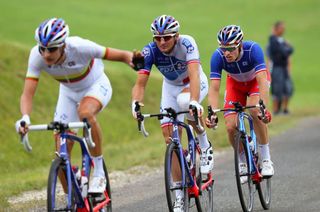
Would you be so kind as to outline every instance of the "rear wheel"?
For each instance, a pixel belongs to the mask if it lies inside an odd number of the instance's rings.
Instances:
[[[238,191],[240,201],[243,211],[247,212],[251,212],[253,210],[254,194],[254,187],[253,182],[250,176],[249,167],[248,153],[245,150],[245,135],[239,132],[238,131],[235,137],[234,154],[235,168],[236,180]],[[243,151],[244,151],[245,157],[241,157],[246,160],[245,161],[241,161],[242,168],[240,168],[240,162],[239,158],[242,153],[243,155]]]
[[[65,163],[61,158],[57,158],[53,160],[50,170],[48,179],[47,194],[47,207],[48,211],[76,211],[75,198],[75,196],[73,190],[73,186],[70,192],[69,190],[68,193],[72,192],[71,193],[71,201],[68,207],[68,199],[64,191],[63,186],[64,184],[67,189],[67,184],[66,167]]]
[[[174,182],[172,173],[173,171],[177,174],[177,173],[181,173],[182,175],[182,168],[184,169],[186,167],[181,167],[181,163],[179,159],[177,163],[177,159],[179,158],[179,150],[176,144],[172,142],[167,146],[165,158],[165,183],[167,202],[169,211],[172,212],[174,207],[174,204],[176,200],[176,191],[181,190],[183,194],[183,211],[189,212],[189,196],[187,190],[187,188],[182,181],[182,178],[179,180],[181,183]],[[177,164],[177,166],[174,171],[172,169],[172,165],[173,163]]]

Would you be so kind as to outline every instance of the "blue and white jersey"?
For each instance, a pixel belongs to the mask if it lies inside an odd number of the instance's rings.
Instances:
[[[171,53],[169,54],[162,53],[157,46],[155,42],[152,42],[145,46],[142,53],[144,54],[145,64],[144,68],[139,71],[139,73],[146,74],[150,74],[153,65],[155,65],[162,74],[167,82],[174,85],[186,85],[189,81],[187,65],[191,63],[199,63],[199,71],[202,72],[202,68],[200,64],[199,51],[194,39],[190,36],[186,35],[180,35],[178,40]]]
[[[229,63],[227,61],[223,54],[222,50],[219,48],[214,52],[211,58],[211,64],[210,79],[221,79],[221,74],[223,68],[231,77],[237,81],[242,82],[247,82],[253,80],[256,76],[256,74],[262,71],[266,71],[266,67],[264,59],[263,51],[260,46],[256,43],[252,41],[244,41],[243,44],[242,50],[240,53],[239,59],[237,61]]]

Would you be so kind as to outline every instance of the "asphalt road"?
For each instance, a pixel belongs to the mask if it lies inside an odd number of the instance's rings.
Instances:
[[[310,211],[320,211],[320,130],[320,117],[316,118],[307,118],[300,122],[296,127],[285,132],[271,139],[271,152],[275,170],[275,174],[272,180],[272,201],[270,211],[295,211],[299,212]],[[147,211],[158,212],[167,211],[164,186],[164,179],[162,170],[150,175],[146,178],[119,188],[113,189],[113,211],[126,212],[142,212]],[[241,207],[239,202],[234,174],[233,153],[230,148],[216,156],[214,174],[215,178],[214,197],[214,205],[215,211],[228,211],[232,212],[241,211]],[[263,211],[259,201],[258,192],[255,197],[254,211]]]

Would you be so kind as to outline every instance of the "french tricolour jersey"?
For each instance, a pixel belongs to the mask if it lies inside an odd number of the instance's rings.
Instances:
[[[145,61],[145,67],[139,71],[139,73],[150,74],[152,66],[155,65],[162,74],[167,82],[174,85],[183,85],[188,83],[189,81],[187,67],[188,63],[200,63],[199,53],[198,48],[196,44],[194,39],[190,36],[186,35],[180,35],[178,40],[174,48],[170,54],[165,54],[160,51],[155,42],[152,42],[145,46],[143,50],[143,53]],[[200,67],[200,71],[202,71],[201,64]]]
[[[75,91],[82,90],[92,85],[100,76],[104,74],[104,67],[103,63],[101,59],[105,56],[106,52],[106,48],[95,43],[91,41],[83,39],[79,37],[68,37],[65,42],[66,42],[65,55],[66,53],[66,60],[62,64],[58,65],[54,65],[50,66],[46,65],[43,59],[38,50],[38,46],[33,47],[30,53],[28,66],[27,77],[33,79],[38,80],[42,71],[44,71],[51,75],[53,78],[60,82],[67,87]]]
[[[231,63],[228,63],[225,58],[221,49],[219,48],[214,52],[211,58],[211,66],[210,79],[221,79],[221,74],[223,68],[231,77],[237,81],[241,82],[245,82],[253,80],[258,72],[267,70],[266,69],[263,52],[261,48],[257,43],[250,41],[244,41],[242,50],[240,54],[239,60]]]

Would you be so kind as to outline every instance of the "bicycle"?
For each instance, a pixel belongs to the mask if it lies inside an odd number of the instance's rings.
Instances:
[[[247,113],[243,111],[247,109],[260,108],[261,113],[263,118],[265,115],[264,111],[265,107],[262,100],[260,100],[259,104],[250,106],[242,106],[238,101],[232,104],[236,107],[228,109],[218,109],[212,110],[211,106],[208,106],[208,116],[209,120],[214,113],[221,112],[232,111],[237,113],[237,131],[235,136],[234,157],[236,179],[238,192],[240,201],[243,211],[247,212],[251,212],[253,210],[254,196],[255,191],[258,190],[259,198],[263,209],[267,210],[270,208],[271,200],[271,177],[263,177],[260,173],[261,170],[259,166],[259,156],[257,148],[257,139],[254,130],[252,117]],[[247,168],[246,174],[240,173],[239,157],[244,150]]]
[[[199,145],[193,134],[193,127],[176,119],[179,114],[185,114],[190,112],[186,111],[177,112],[171,108],[165,108],[166,113],[154,114],[141,114],[139,103],[136,103],[136,108],[138,124],[138,129],[146,138],[149,134],[144,127],[144,119],[146,118],[157,117],[159,120],[166,116],[172,120],[173,130],[171,138],[171,142],[167,145],[165,156],[165,183],[167,203],[169,211],[172,212],[173,210],[175,198],[175,190],[180,189],[184,192],[184,211],[188,211],[193,206],[189,203],[191,198],[195,199],[196,206],[198,211],[204,211],[209,212],[213,211],[213,187],[214,181],[212,177],[212,173],[207,174],[207,176],[202,176],[200,169],[200,153],[201,153]],[[181,177],[181,185],[174,185],[172,174],[172,160],[174,154],[178,158]],[[184,128],[188,139],[187,149],[183,148],[179,135],[178,128],[180,127]],[[196,109],[195,107],[193,110],[198,129],[203,129],[198,120]]]
[[[52,162],[48,178],[47,187],[47,207],[48,211],[57,211],[88,212],[105,211],[110,212],[112,211],[110,182],[108,177],[108,173],[104,160],[103,162],[103,166],[107,183],[106,188],[103,195],[98,196],[88,193],[88,185],[91,170],[94,166],[93,162],[88,149],[89,145],[92,149],[95,145],[91,136],[91,127],[85,118],[82,122],[71,122],[67,124],[56,122],[52,122],[48,124],[36,125],[32,125],[28,126],[28,131],[53,130],[59,133],[60,148],[59,152],[55,152],[56,157]],[[82,158],[81,169],[72,165],[69,154],[67,150],[67,142],[75,141],[80,145]],[[28,134],[21,137],[21,141],[27,151],[30,152],[32,148],[29,142]],[[69,129],[78,129],[83,128],[85,137],[79,137],[68,132]],[[24,127],[25,123],[21,121],[21,126]],[[65,196],[60,194],[66,192]]]

